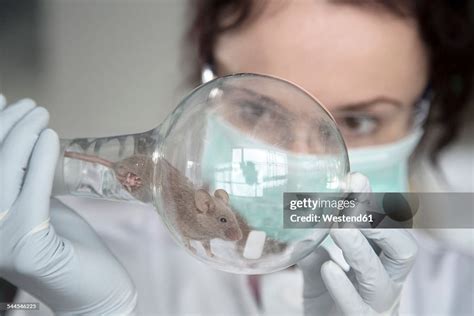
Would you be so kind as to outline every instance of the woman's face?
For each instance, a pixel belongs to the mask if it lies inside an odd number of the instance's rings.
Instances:
[[[427,84],[428,76],[428,62],[427,53],[420,38],[415,21],[397,16],[382,9],[320,0],[280,1],[274,0],[266,2],[264,8],[254,20],[233,31],[222,34],[218,40],[215,52],[217,75],[242,72],[263,73],[280,77],[298,84],[322,102],[335,118],[348,145],[352,147],[388,143],[404,137],[411,129],[414,103],[418,100]]]

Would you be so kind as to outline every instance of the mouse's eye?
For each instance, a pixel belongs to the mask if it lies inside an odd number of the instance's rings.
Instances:
[[[227,221],[228,220],[224,217],[220,217],[219,220],[221,223],[226,223]]]

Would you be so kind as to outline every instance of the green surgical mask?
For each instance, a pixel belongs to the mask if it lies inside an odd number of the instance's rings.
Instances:
[[[415,149],[424,131],[420,128],[404,138],[396,142],[389,144],[361,148],[351,149],[348,152],[352,172],[360,172],[369,178],[373,192],[408,192],[408,164],[409,158]]]
[[[301,239],[314,233],[311,229],[283,229],[283,192],[340,192],[342,186],[341,181],[347,173],[349,167],[334,155],[320,155],[298,154],[267,144],[242,132],[221,118],[211,115],[208,120],[206,140],[202,160],[203,181],[210,185],[212,189],[222,188],[228,192],[233,209],[242,216],[253,230],[262,231],[270,238],[284,242]]]

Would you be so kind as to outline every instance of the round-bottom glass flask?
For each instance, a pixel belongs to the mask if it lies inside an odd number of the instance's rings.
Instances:
[[[292,265],[308,254],[327,236],[328,224],[316,223],[308,228],[285,228],[283,192],[341,192],[349,167],[346,147],[334,120],[321,104],[307,93],[289,82],[272,77],[252,74],[239,74],[216,79],[193,90],[160,126],[146,133],[103,138],[62,140],[62,154],[55,183],[56,192],[118,200],[137,201],[153,205],[178,243],[192,255],[214,267],[228,272],[253,274],[273,272]]]

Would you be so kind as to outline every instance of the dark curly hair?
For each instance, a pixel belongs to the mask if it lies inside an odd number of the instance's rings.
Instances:
[[[432,107],[425,126],[427,132],[421,145],[427,145],[426,137],[434,138],[429,149],[432,162],[436,163],[440,152],[457,137],[462,120],[472,96],[473,77],[474,35],[473,17],[474,13],[474,1],[464,0],[371,0],[360,1],[338,0],[350,5],[367,6],[378,6],[396,15],[404,17],[413,17],[418,23],[422,39],[429,52],[430,58],[429,72],[432,95]],[[263,1],[241,0],[191,0],[190,5],[191,22],[186,40],[189,49],[194,55],[191,59],[194,64],[192,78],[197,83],[200,70],[204,63],[213,63],[214,59],[213,53],[217,37],[226,31],[236,29],[257,15]],[[231,13],[232,20],[223,19]]]

